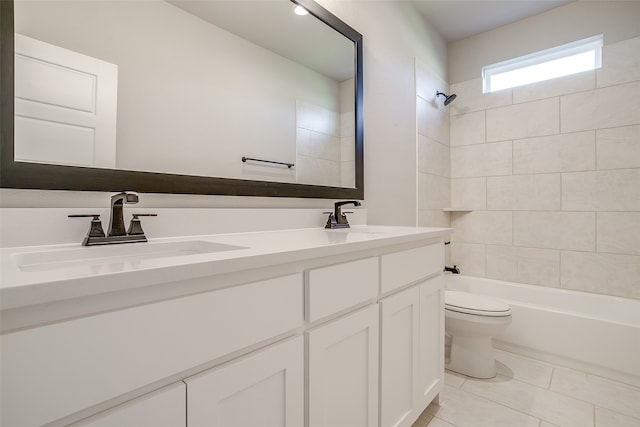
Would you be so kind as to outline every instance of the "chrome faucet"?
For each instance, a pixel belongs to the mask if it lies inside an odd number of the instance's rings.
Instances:
[[[133,192],[121,192],[111,196],[111,214],[107,236],[127,236],[123,216],[123,204],[133,204],[138,203],[139,197],[137,193]]]
[[[103,245],[121,243],[147,242],[147,239],[141,225],[139,217],[144,216],[158,216],[155,214],[146,214],[140,213],[132,214],[132,219],[128,230],[125,229],[123,214],[123,208],[124,204],[133,204],[138,203],[139,197],[137,193],[133,192],[121,192],[111,196],[111,215],[108,230],[105,236],[99,216],[99,214],[83,214],[69,215],[69,217],[92,217],[91,226],[87,234],[82,243],[83,246]]]

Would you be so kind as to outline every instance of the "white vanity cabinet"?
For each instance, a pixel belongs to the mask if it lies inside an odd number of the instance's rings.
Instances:
[[[320,230],[298,232],[304,238],[317,235],[316,246],[299,243],[297,231],[290,232],[274,251],[203,261],[207,255],[197,255],[193,263],[164,269],[136,270],[116,276],[121,280],[145,279],[144,285],[108,292],[113,277],[104,274],[63,283],[67,298],[44,303],[40,295],[24,291],[10,308],[3,308],[2,319],[18,326],[1,330],[1,392],[0,425],[6,426],[95,427],[129,426],[216,427],[376,427],[409,426],[442,389],[444,352],[443,281],[444,247],[441,243],[448,230],[383,227],[331,232]],[[239,247],[260,238],[259,233],[224,241]],[[16,308],[17,300],[35,297],[35,303]],[[103,289],[100,293],[86,294],[89,287]],[[28,289],[33,292],[47,287],[46,283]],[[264,240],[273,240],[273,234],[265,233]],[[294,249],[282,249],[295,243]]]
[[[381,334],[380,427],[409,427],[439,392],[443,384],[444,367],[443,363],[444,351],[444,310],[443,301],[444,283],[442,272],[444,261],[444,252],[441,243],[383,255],[381,260],[382,290],[391,291],[390,295],[380,300],[381,312]],[[409,286],[398,292],[392,293],[403,286]]]

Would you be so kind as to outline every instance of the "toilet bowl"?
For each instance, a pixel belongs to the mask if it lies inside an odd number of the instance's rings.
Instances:
[[[451,338],[450,358],[446,368],[452,371],[476,378],[493,378],[496,374],[495,361],[493,350],[492,337],[505,329],[511,323],[511,307],[503,301],[471,293],[446,290],[445,295],[445,331]]]

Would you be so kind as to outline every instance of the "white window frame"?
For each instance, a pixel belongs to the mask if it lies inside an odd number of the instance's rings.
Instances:
[[[482,67],[483,93],[489,93],[497,90],[491,88],[491,81],[493,76],[519,69],[560,59],[591,51],[595,53],[594,69],[600,68],[602,64],[602,56],[603,34],[595,36],[551,48],[505,61]],[[512,86],[515,87],[536,82],[535,80],[530,82]],[[547,79],[536,80],[542,81]]]

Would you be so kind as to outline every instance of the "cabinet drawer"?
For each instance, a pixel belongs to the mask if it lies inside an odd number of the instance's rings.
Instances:
[[[306,308],[306,320],[312,322],[374,298],[378,295],[379,269],[379,262],[377,256],[360,260],[311,270],[307,271]]]
[[[381,279],[382,293],[388,292],[428,276],[442,271],[444,266],[444,248],[442,243],[438,243],[413,249],[393,253],[382,256],[381,265]]]
[[[2,394],[1,426],[41,425],[202,364],[301,326],[303,322],[303,292],[302,273],[107,313],[2,335],[2,390],[12,390]]]

